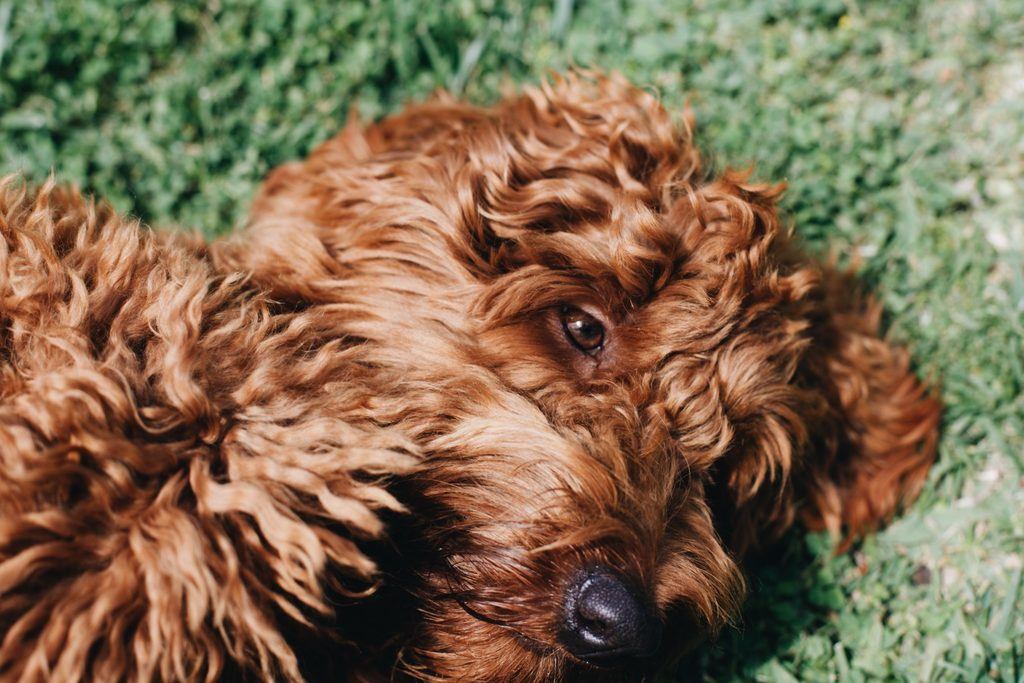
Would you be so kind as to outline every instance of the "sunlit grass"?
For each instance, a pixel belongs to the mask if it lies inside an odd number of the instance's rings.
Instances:
[[[20,170],[39,180],[52,171],[159,225],[179,224],[218,234],[237,225],[262,174],[336,132],[353,102],[372,118],[443,86],[477,101],[571,63],[615,69],[656,90],[674,108],[689,100],[697,112],[700,139],[717,166],[756,164],[758,177],[789,182],[785,210],[811,248],[854,261],[886,304],[891,336],[913,347],[920,371],[940,382],[947,406],[941,457],[919,502],[895,524],[846,556],[831,558],[826,540],[797,533],[752,571],[753,595],[740,628],[685,662],[674,680],[747,681],[1024,681],[1024,257],[1024,6],[1017,0],[939,0],[916,2],[681,0],[502,2],[378,0],[374,2],[153,2],[0,0],[0,173]]]

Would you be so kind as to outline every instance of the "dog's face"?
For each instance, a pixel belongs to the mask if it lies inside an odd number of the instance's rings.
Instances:
[[[448,103],[422,106],[363,131],[351,128],[300,166],[272,175],[254,212],[255,253],[284,253],[273,266],[279,286],[333,304],[338,327],[379,382],[367,408],[380,424],[399,425],[423,450],[420,470],[397,488],[421,529],[420,549],[407,555],[422,618],[403,657],[409,671],[422,678],[468,680],[540,680],[635,677],[719,630],[734,616],[744,589],[737,557],[760,536],[770,536],[793,521],[798,495],[811,499],[819,520],[836,528],[840,493],[829,484],[828,459],[809,466],[809,450],[834,453],[848,445],[846,402],[831,375],[847,372],[843,382],[864,395],[879,382],[858,379],[848,363],[830,363],[816,346],[828,320],[819,272],[790,247],[778,225],[772,188],[748,185],[735,173],[708,182],[687,133],[675,128],[653,98],[616,81],[571,82],[484,110]],[[291,258],[301,234],[259,242],[261,225],[272,236],[275,222],[305,223],[315,237],[303,258]],[[844,521],[854,527],[880,514],[871,510]],[[290,282],[280,263],[304,263]]]
[[[491,661],[503,671],[539,671],[548,676],[567,667],[644,666],[664,640],[663,652],[674,653],[718,630],[733,615],[742,591],[741,575],[714,514],[711,495],[724,496],[722,477],[745,478],[737,487],[752,496],[763,487],[781,498],[788,494],[788,473],[805,437],[801,407],[810,402],[793,381],[807,339],[799,298],[813,279],[769,260],[774,226],[768,208],[741,201],[739,187],[717,189],[697,217],[687,199],[667,212],[647,197],[630,199],[610,184],[577,209],[586,223],[565,222],[566,204],[530,203],[507,211],[506,222],[526,214],[532,224],[516,226],[492,277],[482,280],[470,309],[480,383],[472,386],[450,429],[430,443],[423,497],[439,505],[427,515],[446,564],[432,576],[431,595],[452,594],[429,609],[432,650],[466,655],[456,671],[480,670],[481,661]],[[570,195],[576,178],[552,182],[552,193]]]
[[[513,672],[537,680],[642,671],[720,629],[734,614],[744,586],[736,559],[722,537],[710,497],[726,495],[721,477],[744,477],[748,496],[773,486],[784,496],[791,462],[805,435],[799,410],[807,398],[792,382],[807,338],[803,296],[814,283],[813,273],[785,265],[776,256],[781,240],[772,207],[773,192],[728,180],[693,191],[696,163],[687,140],[653,138],[650,129],[605,130],[606,120],[580,118],[578,132],[532,108],[515,119],[537,139],[500,138],[511,177],[481,174],[461,180],[474,190],[476,218],[461,221],[454,254],[467,274],[463,331],[470,336],[456,367],[430,368],[450,388],[417,425],[430,457],[416,480],[432,546],[443,549],[426,567],[425,639],[420,644],[430,672],[440,678],[508,680]],[[544,141],[543,132],[564,137]]]

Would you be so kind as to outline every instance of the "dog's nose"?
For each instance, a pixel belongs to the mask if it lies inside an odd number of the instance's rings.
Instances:
[[[570,653],[586,662],[600,666],[613,666],[635,658],[653,654],[659,643],[661,627],[659,622],[650,615],[642,599],[611,571],[602,568],[583,573],[570,587],[565,600],[564,622],[561,637],[562,643]]]

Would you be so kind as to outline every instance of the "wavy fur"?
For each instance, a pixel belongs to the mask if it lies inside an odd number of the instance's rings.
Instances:
[[[781,188],[751,183],[742,173],[707,174],[693,145],[689,120],[677,127],[653,97],[615,77],[574,73],[485,109],[441,98],[364,128],[355,122],[300,163],[285,165],[268,176],[243,233],[208,247],[188,238],[155,235],[57,188],[29,195],[7,183],[1,198],[3,362],[0,378],[0,626],[0,672],[10,677],[214,679],[227,670],[283,680],[317,675],[321,662],[304,648],[333,634],[349,640],[330,650],[351,679],[402,674],[425,680],[614,680],[637,675],[594,669],[568,654],[557,641],[564,587],[583,566],[610,565],[641,591],[666,624],[664,643],[650,670],[723,628],[736,614],[743,597],[742,557],[801,518],[847,539],[876,527],[918,492],[934,454],[939,405],[908,368],[907,354],[878,337],[878,308],[831,269],[804,256],[780,224],[775,207]],[[607,338],[599,356],[584,355],[567,342],[557,316],[565,304],[585,308],[604,322]]]

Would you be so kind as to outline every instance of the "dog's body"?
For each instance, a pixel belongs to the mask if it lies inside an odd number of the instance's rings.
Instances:
[[[8,186],[0,199],[0,316],[4,346],[0,378],[0,675],[16,678],[215,678],[226,670],[294,679],[317,666],[294,653],[309,642],[341,633],[342,664],[355,677],[400,670],[425,679],[540,680],[635,676],[718,631],[735,613],[744,588],[737,562],[750,547],[776,536],[800,515],[812,526],[848,535],[871,529],[917,491],[934,454],[938,407],[908,370],[906,355],[877,338],[877,309],[860,301],[837,276],[807,261],[777,226],[774,189],[748,184],[735,174],[705,179],[688,133],[676,130],[653,98],[613,79],[572,78],[485,109],[439,100],[362,130],[353,125],[302,163],[279,168],[267,179],[246,232],[208,248],[181,238],[152,235],[57,190],[26,198]]]

